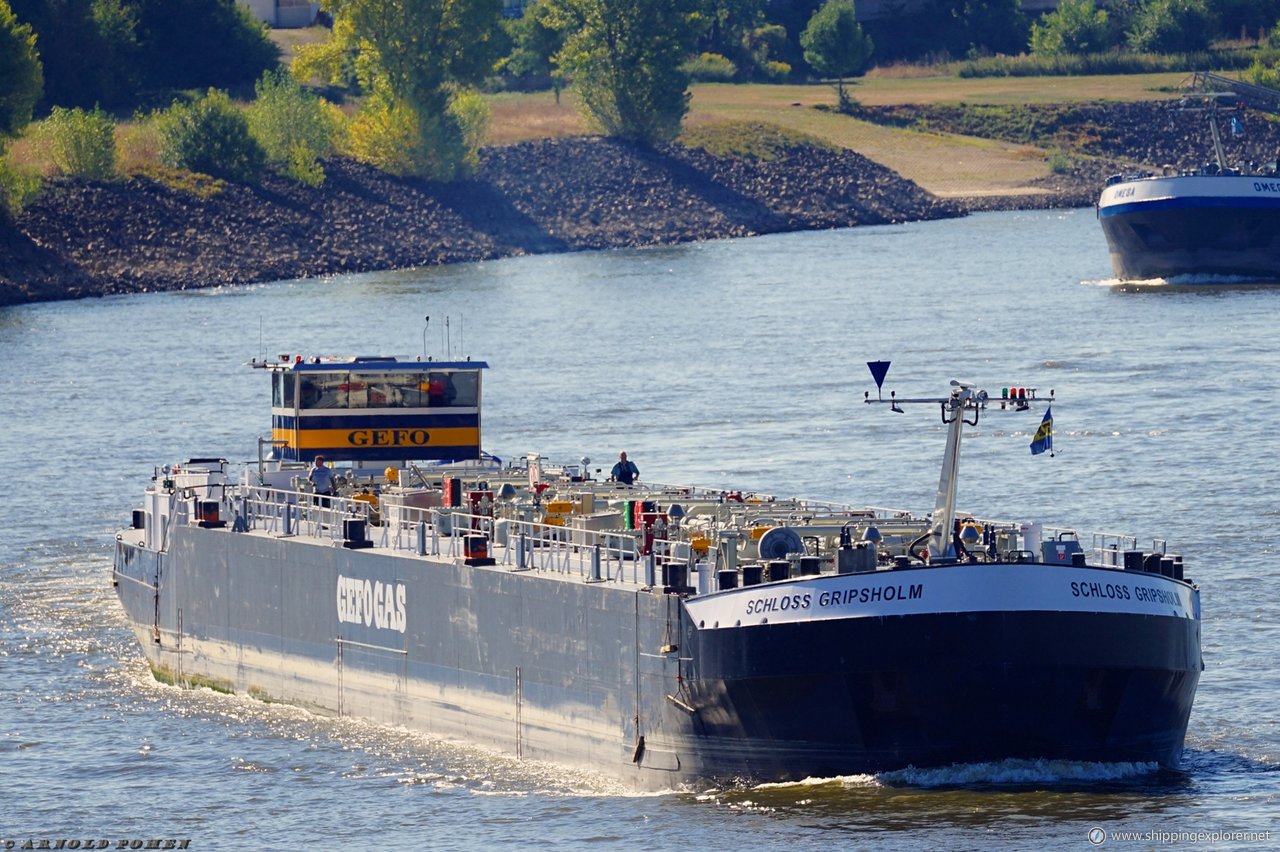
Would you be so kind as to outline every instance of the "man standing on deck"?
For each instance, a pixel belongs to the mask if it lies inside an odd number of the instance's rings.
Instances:
[[[619,461],[613,466],[610,477],[611,480],[627,485],[631,485],[634,481],[639,479],[639,472],[637,466],[632,462],[628,460],[626,452],[621,452]]]
[[[333,470],[325,465],[324,455],[316,455],[314,462],[314,467],[308,472],[308,479],[313,484],[318,504],[326,507],[330,505],[330,500],[333,490]]]

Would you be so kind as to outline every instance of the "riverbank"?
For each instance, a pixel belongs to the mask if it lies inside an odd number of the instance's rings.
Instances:
[[[474,178],[450,184],[396,178],[350,160],[327,161],[325,184],[314,189],[269,174],[258,187],[228,184],[206,199],[140,175],[111,183],[58,178],[17,218],[16,229],[0,240],[0,304],[249,283],[490,259],[524,254],[657,245],[788,231],[924,220],[964,215],[963,205],[940,199],[857,153],[800,144],[782,145],[770,159],[718,156],[677,145],[652,152],[598,137],[573,137],[486,148]]]
[[[973,124],[974,110],[944,105],[865,107],[856,120],[900,133],[899,172],[851,150],[791,141],[776,145],[765,157],[713,154],[676,144],[652,152],[599,137],[570,136],[488,147],[473,178],[452,185],[396,178],[350,160],[328,161],[325,184],[313,189],[270,174],[256,187],[228,184],[210,197],[201,197],[141,175],[110,183],[55,178],[12,225],[0,224],[0,304],[240,284],[482,260],[525,254],[658,245],[759,234],[956,217],[973,211],[1092,206],[1107,175],[1128,167],[1190,166],[1205,161],[1209,148],[1201,127],[1164,103],[1141,103],[1024,107],[1032,121]],[[1006,175],[992,175],[989,190],[958,197],[931,193],[910,178],[938,136],[971,140],[985,133],[1007,145],[1024,145],[1043,164],[1047,150],[1059,151],[1057,168],[1011,186]],[[1273,157],[1280,148],[1280,130],[1256,118],[1245,137],[1226,141],[1231,161]]]

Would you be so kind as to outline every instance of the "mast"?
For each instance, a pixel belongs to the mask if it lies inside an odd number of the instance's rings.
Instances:
[[[1222,143],[1220,131],[1217,119],[1216,103],[1210,107],[1209,114],[1209,120],[1212,140],[1214,147],[1217,164],[1220,172],[1226,172],[1227,168],[1226,159]]]
[[[941,402],[941,414],[943,423],[948,425],[947,440],[944,453],[932,520],[928,550],[931,557],[957,558],[952,532],[954,526],[957,484],[962,432],[962,425],[977,425],[981,409],[980,403],[986,401],[986,391],[980,391],[981,399],[975,394],[973,386],[952,380],[953,389],[949,397]],[[972,411],[973,420],[965,420],[965,411]]]
[[[963,427],[977,425],[989,402],[989,394],[974,384],[952,380],[950,393],[947,397],[917,398],[898,398],[893,390],[889,400],[871,399],[868,391],[863,397],[867,404],[889,404],[892,411],[903,413],[899,405],[927,403],[940,405],[942,422],[948,427],[941,468],[929,533],[928,552],[930,561],[949,561],[957,558],[953,532],[956,515],[956,502]],[[1036,401],[1035,388],[1003,388],[999,402],[1001,410],[1026,411],[1030,409],[1029,401]],[[879,367],[870,367],[880,390],[889,362],[869,362]],[[1053,402],[1054,393],[1051,389],[1049,403]]]

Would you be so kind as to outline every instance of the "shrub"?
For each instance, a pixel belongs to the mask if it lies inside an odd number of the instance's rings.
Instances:
[[[1280,89],[1280,66],[1273,60],[1270,64],[1258,57],[1246,71],[1245,77],[1254,84],[1274,89]]]
[[[261,146],[251,137],[245,116],[233,105],[225,92],[210,89],[207,94],[188,104],[177,103],[158,116],[157,122],[160,139],[160,157],[163,164],[242,182],[253,182],[258,177],[266,158]]]
[[[737,69],[733,62],[722,55],[713,53],[702,53],[696,57],[690,59],[683,63],[682,68],[694,81],[703,82],[731,82],[737,74]]]
[[[69,109],[54,107],[49,118],[41,123],[40,132],[48,146],[50,156],[57,168],[65,174],[96,179],[108,179],[117,175],[117,153],[115,141],[115,123],[109,115],[97,108],[90,112],[77,108]]]
[[[744,69],[752,79],[778,80],[790,74],[791,65],[780,58],[789,55],[790,47],[786,28],[780,24],[770,23],[753,28],[742,35],[742,50],[749,59],[750,67]]]
[[[769,80],[775,82],[782,81],[789,77],[792,71],[792,66],[784,62],[770,60],[765,62],[762,66],[758,66],[761,73]]]
[[[352,119],[346,144],[346,152],[356,159],[392,174],[405,175],[417,173],[422,159],[417,153],[420,143],[417,133],[417,115],[409,106],[392,102],[389,97],[375,96],[368,99]]]
[[[1210,68],[1222,70],[1235,70],[1248,68],[1253,60],[1261,56],[1263,62],[1274,61],[1278,51],[1240,50],[1236,49],[1164,55],[1152,53],[1138,53],[1113,49],[1102,53],[1076,55],[1072,54],[1004,56],[985,57],[964,62],[956,70],[956,75],[962,78],[1010,76],[1083,75],[1184,72],[1189,68]]]
[[[350,120],[348,116],[339,106],[321,98],[320,105],[322,115],[328,128],[328,134],[330,141],[331,151],[338,152],[347,150]]]
[[[262,148],[269,161],[282,165],[286,174],[303,183],[317,187],[324,179],[324,172],[319,160],[332,152],[331,121],[318,97],[303,90],[298,82],[282,69],[266,72],[256,85],[256,98],[246,114],[250,134]]]

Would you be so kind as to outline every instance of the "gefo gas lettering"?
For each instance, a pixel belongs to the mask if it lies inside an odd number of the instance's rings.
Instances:
[[[406,600],[406,586],[402,583],[385,583],[339,575],[336,588],[337,617],[340,622],[405,632],[407,619]]]

